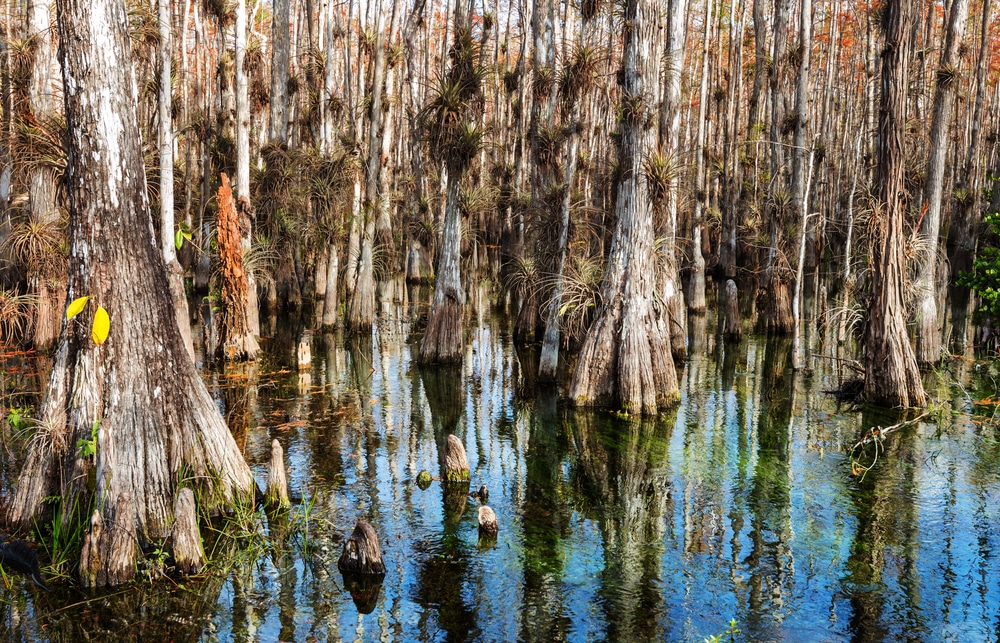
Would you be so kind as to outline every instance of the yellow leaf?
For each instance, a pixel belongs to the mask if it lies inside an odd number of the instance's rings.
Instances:
[[[90,298],[89,296],[83,296],[74,300],[69,306],[66,313],[67,319],[71,319],[81,313]]]
[[[110,328],[110,320],[107,311],[102,307],[98,307],[94,317],[92,332],[93,341],[98,345],[104,344],[108,336]]]

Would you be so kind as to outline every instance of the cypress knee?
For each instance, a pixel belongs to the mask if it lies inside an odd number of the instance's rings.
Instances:
[[[464,446],[461,440],[453,434],[449,434],[446,442],[444,454],[445,481],[449,482],[467,482],[470,477],[470,470]]]
[[[267,483],[266,504],[269,509],[285,510],[290,506],[287,483],[287,478],[284,465],[283,450],[278,440],[274,439],[272,443],[272,451]]]
[[[376,532],[368,522],[363,519],[358,519],[353,532],[344,544],[344,550],[338,561],[338,569],[343,573],[384,574],[385,570]]]
[[[198,573],[204,565],[205,557],[198,526],[195,498],[191,488],[184,488],[179,492],[175,505],[174,512],[176,517],[172,532],[174,565],[183,573]]]
[[[496,535],[498,532],[498,522],[494,511],[488,506],[484,505],[479,507],[478,512],[479,531],[481,535]]]

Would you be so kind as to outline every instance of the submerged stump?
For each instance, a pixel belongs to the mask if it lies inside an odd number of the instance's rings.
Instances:
[[[338,569],[345,575],[349,573],[360,574],[384,574],[385,570],[378,540],[377,534],[371,525],[363,519],[359,519],[350,537],[345,541],[343,553],[338,560]]]
[[[284,460],[283,450],[278,440],[274,439],[272,443],[272,449],[268,475],[265,502],[268,509],[273,510],[285,510],[289,508],[290,504]]]
[[[205,560],[205,556],[198,525],[194,494],[191,488],[184,488],[179,492],[174,509],[176,519],[172,530],[173,554],[176,568],[183,573],[198,573],[203,567]]]
[[[498,522],[494,511],[489,506],[483,505],[478,508],[478,515],[479,531],[480,535],[496,535],[498,532]]]
[[[738,291],[737,286],[734,280],[730,279],[726,281],[726,295],[724,333],[725,341],[738,341],[741,337],[742,332],[739,312]]]
[[[470,478],[470,469],[465,449],[461,439],[450,433],[447,437],[444,453],[444,478],[446,482],[468,482]]]

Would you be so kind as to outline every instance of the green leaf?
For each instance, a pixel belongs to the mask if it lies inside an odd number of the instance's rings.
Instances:
[[[81,313],[89,300],[91,296],[83,296],[74,300],[69,306],[66,313],[67,319],[72,319]]]
[[[108,313],[104,308],[99,306],[95,314],[92,329],[92,337],[95,344],[102,345],[106,340],[108,336],[110,328],[110,321]]]
[[[184,235],[182,229],[178,229],[175,234],[174,241],[176,249],[180,250],[183,244],[184,239]]]

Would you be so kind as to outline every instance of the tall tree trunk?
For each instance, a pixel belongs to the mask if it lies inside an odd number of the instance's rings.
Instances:
[[[941,209],[945,166],[948,148],[948,137],[956,90],[958,49],[961,44],[968,12],[969,0],[954,0],[950,9],[935,90],[930,133],[930,145],[927,176],[924,191],[926,212],[923,218],[920,231],[927,245],[928,258],[921,262],[916,285],[918,296],[916,311],[916,355],[919,364],[933,364],[941,358],[941,343],[937,305],[937,285],[938,242],[941,222]]]
[[[969,142],[961,172],[962,179],[956,182],[967,191],[967,198],[956,204],[948,240],[950,265],[953,275],[972,270],[978,239],[978,227],[973,218],[978,211],[979,197],[978,168],[981,145],[980,129],[985,98],[985,79],[990,66],[989,33],[989,19],[992,0],[983,0],[981,24],[980,50],[976,65],[976,91],[973,106]],[[953,310],[955,350],[964,353],[972,333],[970,323],[975,301],[967,286],[954,284],[949,290]]]
[[[159,59],[159,84],[158,107],[160,171],[159,188],[161,225],[160,230],[161,253],[168,274],[176,321],[186,348],[193,361],[195,357],[191,332],[188,305],[183,280],[183,271],[177,259],[174,238],[174,182],[171,68],[171,29],[170,0],[158,0],[158,20],[160,28]]]
[[[47,509],[49,496],[59,496],[64,531],[102,523],[109,528],[88,533],[83,544],[89,559],[81,573],[90,584],[113,585],[134,577],[139,543],[162,540],[173,522],[173,497],[182,480],[195,482],[208,511],[242,500],[252,502],[252,477],[212,398],[186,353],[174,317],[166,272],[153,237],[136,107],[138,102],[125,3],[119,0],[66,0],[60,4],[58,17],[66,103],[71,240],[70,297],[91,296],[90,308],[74,319],[64,321],[40,417],[45,430],[33,440],[8,515],[13,522],[27,527]],[[91,312],[98,304],[110,314],[109,335],[100,346],[91,337]],[[77,447],[80,441],[92,441],[95,452],[88,456]]]
[[[872,213],[872,293],[869,305],[865,352],[865,397],[869,402],[895,407],[923,406],[926,399],[913,350],[906,331],[903,296],[905,227],[904,144],[912,11],[908,0],[887,0],[883,10],[882,25],[885,41],[882,54],[879,120],[879,149],[877,174],[880,204]]]
[[[221,282],[221,311],[217,318],[219,339],[218,350],[220,356],[229,361],[254,360],[260,350],[257,341],[250,329],[249,312],[245,305],[247,298],[246,291],[249,287],[249,278],[244,267],[243,250],[238,209],[234,201],[228,177],[223,172],[217,196],[218,207],[216,240],[218,247]]]
[[[440,237],[434,294],[427,327],[420,348],[420,361],[424,363],[449,363],[462,362],[465,295],[460,275],[461,220],[459,214],[459,192],[462,174],[458,169],[453,168],[448,174],[445,217]]]
[[[706,287],[705,262],[702,250],[703,242],[703,233],[702,222],[709,198],[706,181],[706,155],[708,151],[706,144],[709,94],[711,19],[713,8],[713,0],[706,0],[702,49],[698,118],[695,148],[695,186],[693,228],[693,237],[691,247],[691,263],[687,297],[688,308],[692,313],[699,314],[704,313],[706,308],[705,291]]]
[[[395,88],[395,73],[400,61],[397,59],[386,65],[382,103],[383,109],[381,132],[382,139],[378,161],[379,165],[379,189],[378,210],[376,222],[376,243],[386,263],[395,265],[395,252],[391,218],[390,214],[392,202],[390,195],[390,183],[394,169],[391,165],[391,154],[394,130],[393,119],[401,97],[391,95]],[[393,47],[393,37],[397,29],[399,0],[393,0],[389,28],[388,47]]]
[[[678,166],[681,155],[681,138],[682,85],[686,31],[687,0],[669,0],[667,17],[669,22],[666,49],[666,74],[660,130],[660,147],[662,155],[668,163]],[[672,355],[677,360],[685,360],[687,353],[686,307],[678,269],[677,245],[678,217],[680,198],[680,174],[675,170],[670,174],[667,198],[666,242],[662,245],[666,265],[663,296],[667,306]]]
[[[235,15],[235,33],[234,62],[235,70],[236,154],[236,183],[234,192],[236,197],[237,211],[241,219],[240,227],[243,256],[250,252],[252,244],[253,208],[250,199],[250,111],[248,91],[248,80],[245,68],[247,25],[246,0],[237,0]],[[252,270],[247,270],[246,312],[251,334],[260,336],[258,301],[255,277]]]
[[[748,138],[755,138],[753,129],[763,124],[763,120],[761,116],[766,110],[765,104],[766,100],[765,91],[768,80],[768,49],[766,39],[767,28],[765,15],[766,7],[766,2],[754,0],[752,12],[754,31],[755,59],[754,70],[754,83],[749,106],[748,133]]]
[[[287,125],[288,87],[290,47],[290,36],[289,32],[291,0],[275,0],[273,4],[272,33],[271,82],[269,141],[283,143],[287,142]],[[333,62],[328,60],[328,66]]]
[[[578,154],[582,129],[580,103],[585,97],[580,94],[589,87],[590,79],[587,72],[575,65],[576,60],[565,61],[563,73],[573,80],[562,87],[562,102],[564,112],[568,110],[567,137],[566,161],[559,224],[558,254],[553,286],[545,322],[538,374],[539,381],[551,382],[556,380],[560,338],[560,325],[565,265],[567,256],[573,192],[576,178]],[[584,15],[576,54],[581,56],[589,44],[592,28],[593,16]],[[567,31],[571,28],[573,17],[567,14]]]
[[[650,125],[659,110],[649,101],[659,77],[660,53],[657,48],[656,30],[661,18],[656,0],[625,0],[623,15],[630,28],[625,30],[622,68],[619,76],[622,87],[620,155],[621,177],[615,207],[616,223],[602,289],[602,304],[582,346],[569,391],[569,397],[577,406],[609,406],[633,413],[652,414],[677,402],[679,393],[664,312],[654,304],[655,272],[653,268],[653,231],[646,164],[655,145],[655,131]]]
[[[53,125],[57,111],[58,98],[56,77],[55,44],[52,37],[52,0],[34,0],[28,3],[28,21],[27,36],[34,48],[28,92],[27,113],[21,115],[28,126],[48,127]],[[30,262],[27,268],[28,288],[36,296],[36,317],[32,342],[37,350],[46,351],[50,349],[57,337],[59,326],[59,308],[64,296],[65,279],[62,275],[53,273],[43,262]],[[28,179],[29,213],[32,225],[45,228],[57,226],[60,218],[56,203],[58,178],[54,166],[41,161],[31,169]]]
[[[375,317],[374,240],[380,197],[379,191],[381,167],[382,139],[381,133],[383,96],[385,79],[385,38],[383,30],[382,2],[376,2],[376,37],[369,112],[368,148],[366,170],[365,200],[362,209],[363,224],[361,228],[360,251],[354,288],[352,292],[347,315],[347,325],[351,332],[362,333],[371,331]]]
[[[774,0],[773,44],[773,65],[770,78],[771,98],[770,149],[769,222],[769,244],[766,264],[767,328],[769,332],[787,334],[792,332],[793,323],[788,287],[788,270],[782,258],[786,244],[784,229],[787,216],[788,194],[785,190],[788,173],[785,163],[786,154],[785,150],[788,78],[789,60],[787,44],[788,0]]]

